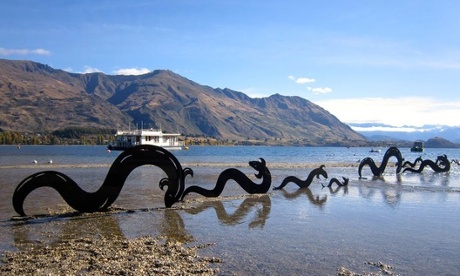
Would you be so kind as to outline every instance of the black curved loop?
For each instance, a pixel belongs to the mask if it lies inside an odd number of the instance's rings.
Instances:
[[[333,178],[330,180],[328,185],[326,186],[323,185],[323,187],[331,187],[334,185],[332,184],[337,184],[337,186],[341,187],[346,186],[348,185],[349,179],[350,178],[345,177],[341,177],[343,178],[343,182],[339,182],[341,181],[336,178]]]
[[[399,174],[402,168],[403,162],[403,158],[401,153],[398,148],[394,147],[390,147],[385,153],[381,163],[380,166],[377,166],[372,158],[368,157],[364,158],[360,163],[358,169],[359,177],[362,178],[361,173],[362,169],[365,165],[369,166],[374,176],[381,176],[385,169],[388,163],[390,157],[396,157],[397,159],[397,166],[396,173]]]
[[[327,173],[324,169],[325,165],[321,165],[321,166],[311,171],[305,181],[300,179],[297,177],[293,176],[289,176],[285,178],[279,186],[272,188],[275,190],[281,189],[285,187],[288,183],[292,182],[296,184],[301,188],[305,188],[309,187],[313,180],[315,176],[319,179],[320,176],[322,176],[326,179],[328,178],[328,174]]]
[[[421,173],[424,169],[425,167],[429,167],[434,171],[439,173],[440,172],[448,172],[450,171],[451,163],[448,159],[446,154],[437,157],[436,161],[429,160],[425,160],[421,161],[420,167],[416,169],[414,168],[406,168],[402,171],[404,172],[408,171],[410,172],[417,173]]]
[[[417,157],[414,161],[415,162],[405,161],[403,164],[403,168],[405,168],[409,167],[413,168],[418,165],[417,164],[422,162],[423,160],[421,156]]]
[[[202,195],[206,197],[218,197],[222,192],[228,180],[233,180],[239,184],[245,191],[251,194],[260,194],[265,193],[269,190],[271,183],[271,175],[269,170],[266,166],[266,161],[262,158],[260,158],[260,161],[250,161],[248,164],[258,172],[255,176],[260,179],[262,177],[262,183],[258,184],[249,179],[244,173],[239,170],[234,168],[230,168],[223,171],[219,176],[215,187],[211,190],[205,189],[199,186],[194,185],[187,188],[182,195],[181,200],[189,193],[194,192]]]
[[[186,175],[193,175],[193,171],[189,168],[183,169],[176,157],[164,148],[150,145],[141,145],[129,149],[121,153],[113,163],[102,185],[97,191],[90,193],[83,190],[70,178],[62,173],[54,171],[46,171],[33,174],[22,181],[16,188],[13,194],[13,205],[15,210],[19,215],[24,216],[23,204],[26,197],[34,190],[40,187],[50,187],[58,191],[65,201],[73,208],[81,212],[93,212],[106,210],[117,199],[126,180],[129,175],[134,169],[143,165],[154,165],[160,168],[166,173],[167,177],[161,180],[159,184],[161,189],[167,186],[164,199],[165,205],[168,208],[178,201],[184,190],[184,183]]]

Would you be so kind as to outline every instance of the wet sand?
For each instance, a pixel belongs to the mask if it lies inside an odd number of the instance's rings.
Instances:
[[[75,239],[63,240],[53,246],[43,245],[43,241],[35,241],[35,245],[27,245],[25,250],[17,252],[6,252],[2,259],[4,264],[0,266],[0,274],[5,275],[137,275],[213,275],[218,273],[218,268],[212,268],[210,264],[222,262],[219,258],[198,256],[197,252],[200,246],[187,247],[178,242],[164,241],[158,238],[146,237],[141,237],[133,239],[120,239],[116,237],[109,237],[97,236]]]
[[[57,212],[26,217],[14,217],[7,223],[14,228],[23,226],[21,230],[14,229],[15,245],[19,250],[2,252],[0,271],[2,275],[127,275],[256,275],[262,271],[255,271],[253,268],[233,271],[226,269],[222,272],[219,267],[226,261],[220,257],[203,252],[206,248],[211,252],[216,243],[201,244],[188,234],[178,213],[183,212],[194,215],[198,214],[207,209],[214,209],[219,219],[225,224],[232,225],[239,224],[249,213],[249,208],[263,202],[271,202],[268,195],[243,195],[215,198],[193,198],[175,208],[168,209],[160,208],[128,209],[113,207],[109,211],[84,214],[72,211],[65,206]],[[157,215],[163,213],[167,226],[161,228],[162,235],[127,238],[114,218],[141,215]],[[360,275],[393,275],[392,266],[379,261],[375,262],[366,261],[367,272],[357,272],[345,267],[337,267],[337,275],[355,276]],[[243,202],[233,214],[227,214],[224,205],[229,202],[243,200]],[[250,227],[259,227],[268,216],[269,210],[259,212],[259,219],[255,219]],[[282,275],[277,271],[264,271],[272,275]],[[310,275],[322,275],[307,270],[303,271]],[[30,233],[31,229],[36,229],[37,225],[41,232]]]
[[[458,218],[460,186],[458,180],[458,167],[454,168],[450,175],[429,173],[422,175],[405,174],[399,178],[390,172],[383,178],[373,179],[365,170],[366,179],[357,179],[356,164],[348,163],[344,165],[326,165],[330,177],[350,176],[350,184],[346,187],[322,188],[329,180],[317,179],[308,189],[299,189],[294,185],[288,185],[285,189],[277,191],[270,190],[267,195],[248,195],[234,183],[228,185],[220,198],[207,198],[194,194],[169,209],[164,208],[163,197],[164,193],[157,185],[162,176],[150,168],[134,171],[110,212],[83,214],[72,211],[54,190],[44,189],[32,195],[26,205],[26,212],[40,215],[25,219],[13,220],[10,202],[14,185],[2,187],[2,201],[6,202],[0,223],[0,247],[4,253],[1,273],[7,275],[27,273],[26,268],[34,269],[39,274],[59,274],[60,264],[65,264],[68,274],[119,274],[136,275],[162,273],[166,275],[180,274],[237,275],[430,275],[455,275],[460,273],[458,261],[460,243],[456,235],[460,230]],[[72,177],[83,187],[102,183],[109,165],[74,165],[68,168],[51,165]],[[182,165],[192,167],[196,173],[193,178],[187,178],[187,185],[199,185],[212,189],[219,172],[230,164],[196,162]],[[273,186],[278,185],[286,175],[297,175],[302,178],[319,164],[278,164],[272,164]],[[6,179],[24,177],[37,168],[27,165],[26,169],[4,169]],[[244,164],[234,165],[252,177],[253,171]]]

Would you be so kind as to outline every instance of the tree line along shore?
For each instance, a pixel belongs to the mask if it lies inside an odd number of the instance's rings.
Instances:
[[[115,137],[116,129],[87,127],[71,127],[61,130],[37,132],[23,132],[0,129],[0,145],[107,145],[114,141]],[[192,134],[183,134],[180,138],[187,146],[216,145],[233,145],[237,146],[242,145],[249,146],[253,145],[266,146],[328,146],[369,147],[388,147],[392,146],[401,147],[411,147],[413,142],[400,140],[400,141],[391,140],[385,141],[367,141],[366,143],[352,144],[345,145],[331,141],[325,141],[321,144],[311,144],[301,139],[285,139],[281,138],[261,139],[260,140],[245,138],[238,140],[224,140],[213,137],[205,137]],[[425,148],[460,148],[460,144],[451,142],[445,139],[439,137],[435,137],[425,142]]]

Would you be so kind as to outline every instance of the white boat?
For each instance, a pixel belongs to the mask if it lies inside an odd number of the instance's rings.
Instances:
[[[174,133],[163,133],[161,129],[160,130],[150,129],[141,129],[139,130],[117,130],[115,135],[115,139],[113,143],[108,145],[108,150],[125,150],[131,147],[139,145],[153,145],[162,147],[168,150],[178,150],[187,149],[183,141],[179,141],[180,134]]]
[[[421,141],[415,141],[413,145],[411,149],[410,148],[411,152],[423,152],[424,150],[424,143]]]

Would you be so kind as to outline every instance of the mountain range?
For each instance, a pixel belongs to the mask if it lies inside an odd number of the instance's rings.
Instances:
[[[367,141],[365,137],[352,129],[326,110],[301,97],[285,96],[278,94],[263,98],[251,98],[243,93],[226,88],[222,89],[199,84],[168,70],[157,70],[140,76],[110,75],[99,73],[76,74],[31,61],[0,59],[0,130],[11,130],[23,132],[47,132],[71,127],[124,128],[132,127],[159,128],[166,132],[176,132],[188,136],[203,136],[226,140],[259,140],[284,142],[300,145],[334,145],[353,146],[366,145]]]
[[[455,143],[460,143],[460,127],[456,126],[436,125],[412,126],[393,126],[385,124],[363,123],[349,123],[350,127],[364,136],[371,141],[390,141],[401,140],[414,141],[419,140],[426,141],[432,138],[437,137],[448,140]]]

